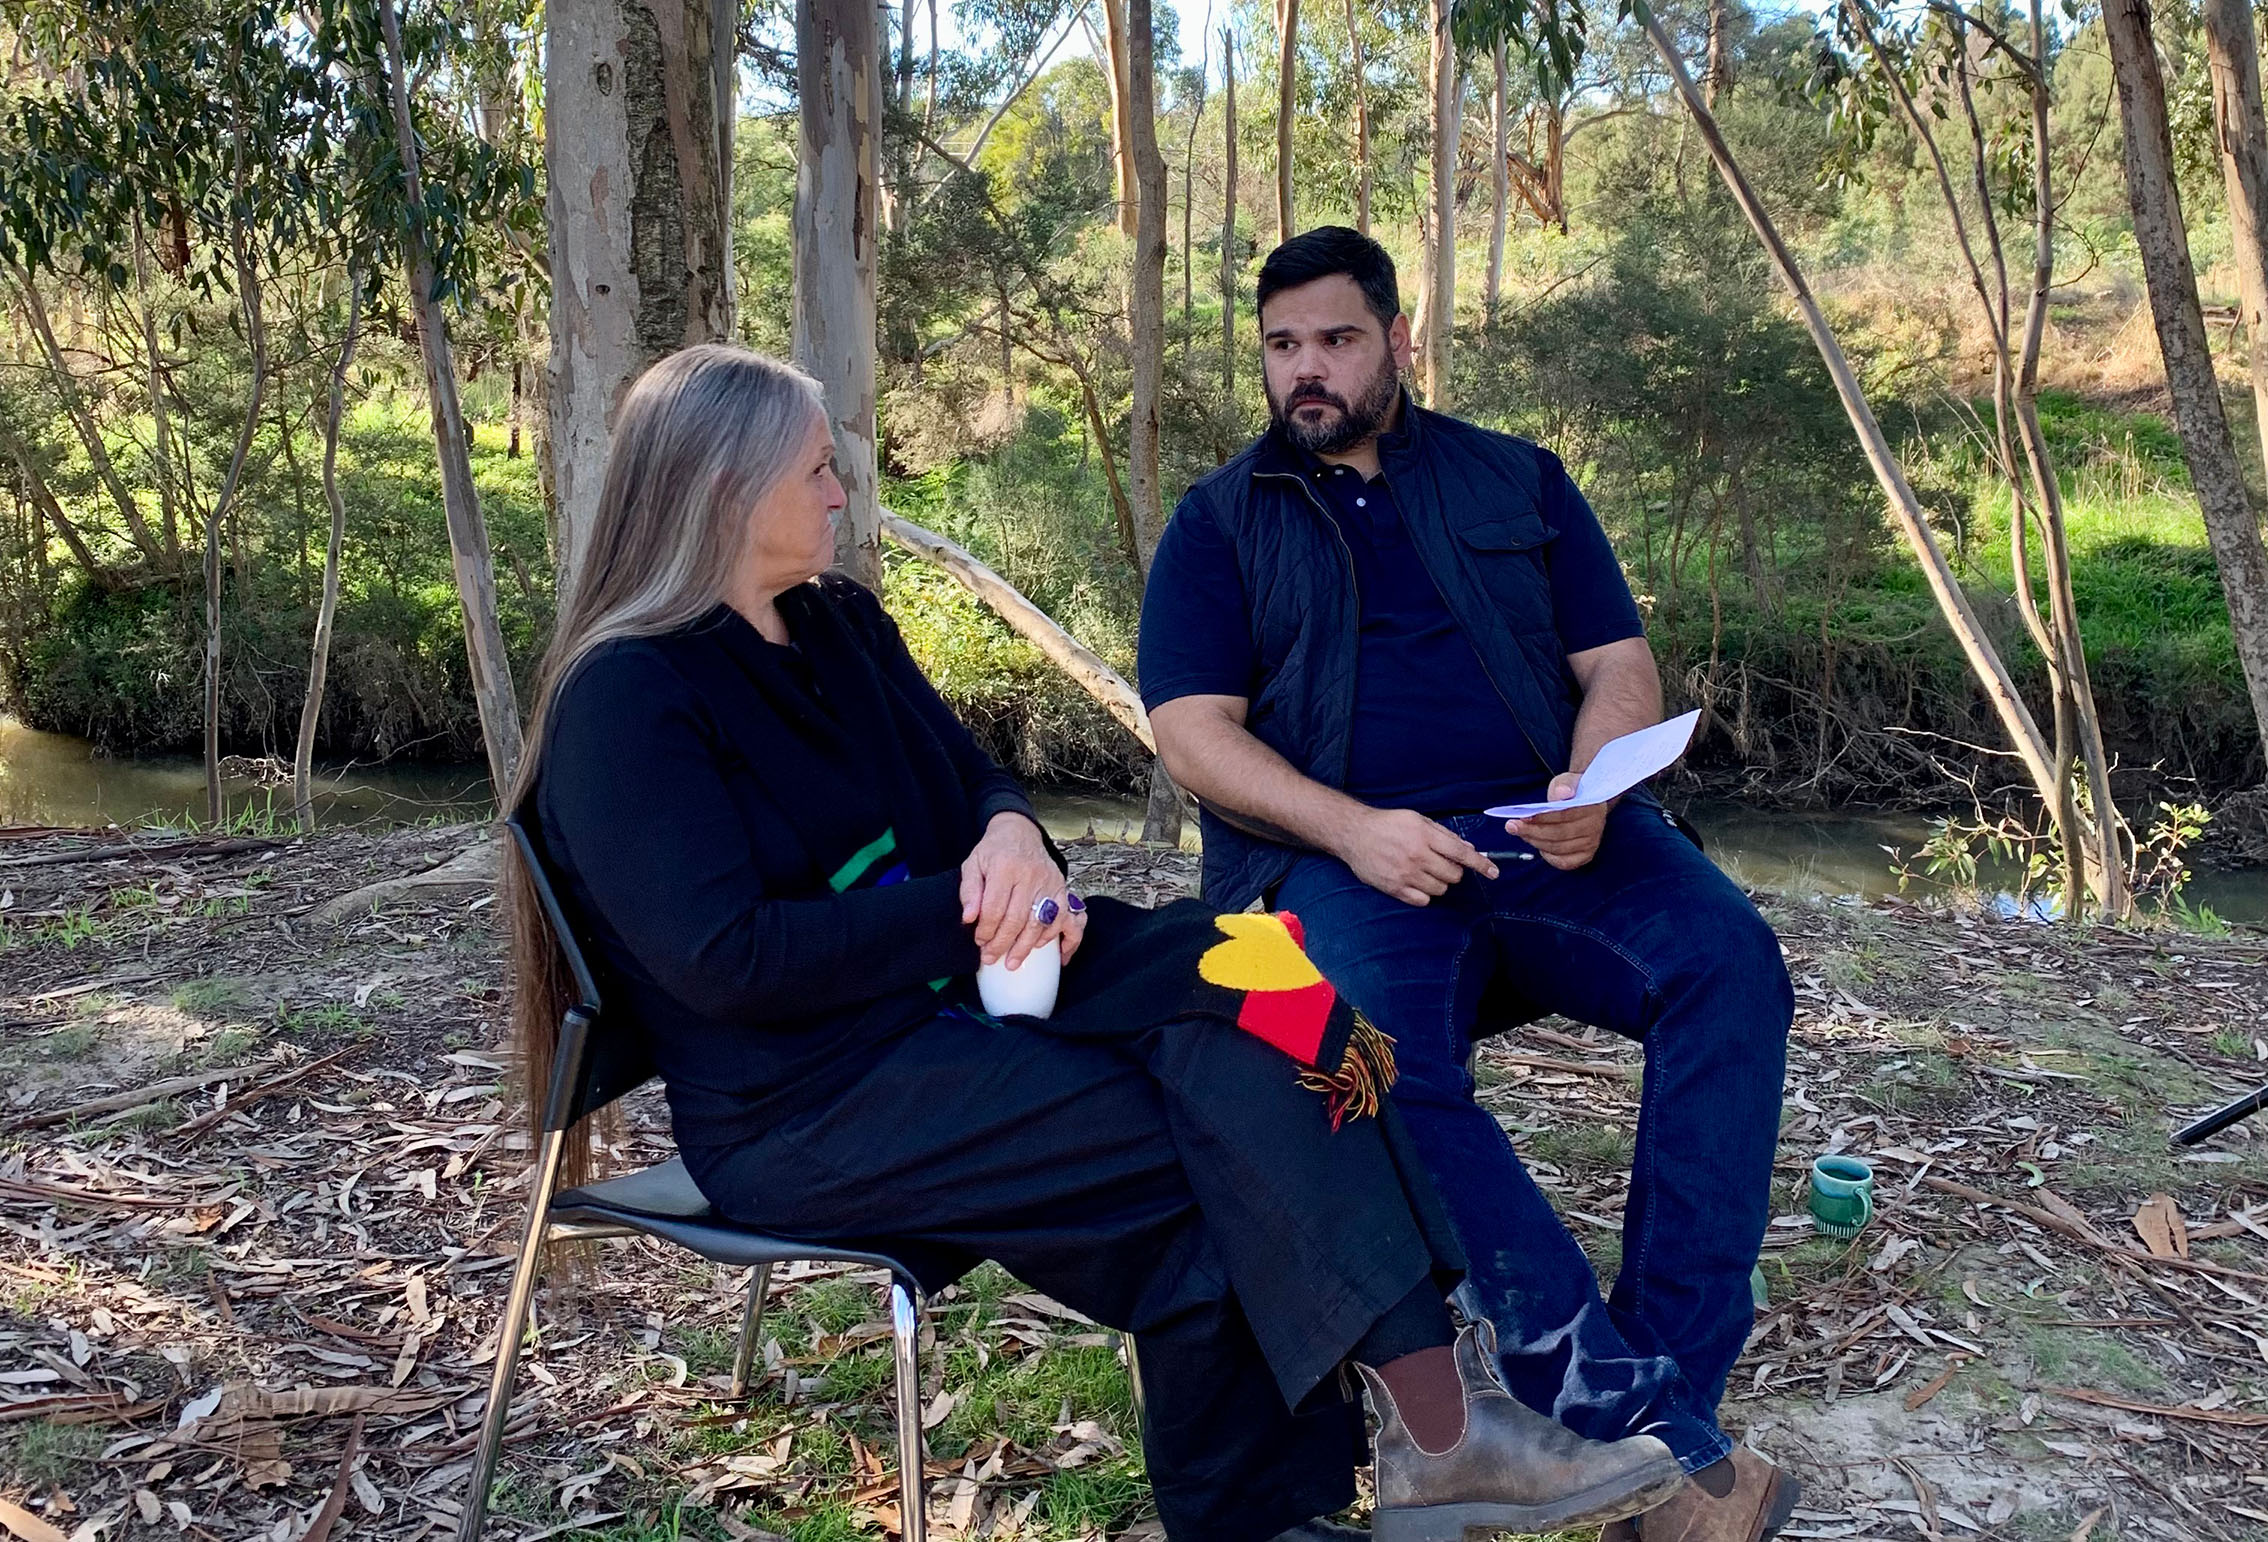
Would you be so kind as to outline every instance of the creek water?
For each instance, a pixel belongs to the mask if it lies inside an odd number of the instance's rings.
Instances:
[[[1799,893],[1880,896],[1897,892],[1888,846],[1912,853],[1929,836],[1928,819],[1922,814],[1764,809],[1703,801],[1686,810],[1718,863],[1752,886]],[[188,757],[115,758],[98,755],[82,740],[30,729],[0,717],[0,824],[71,826],[173,822],[204,815],[202,766]],[[479,817],[492,809],[486,777],[478,766],[318,766],[316,806],[318,821],[326,826]],[[1045,824],[1060,839],[1092,833],[1106,839],[1138,838],[1144,813],[1140,800],[1044,790],[1035,798]],[[2200,870],[2191,881],[2187,899],[2233,922],[2268,926],[2268,868],[2234,872]],[[246,776],[228,779],[224,789],[231,814],[289,813],[290,790]]]

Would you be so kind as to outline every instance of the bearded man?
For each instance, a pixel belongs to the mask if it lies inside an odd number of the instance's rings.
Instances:
[[[1243,452],[1189,490],[1158,546],[1141,617],[1140,674],[1160,753],[1173,776],[1202,800],[1205,899],[1229,910],[1261,900],[1302,920],[1309,952],[1337,988],[1397,1042],[1396,1106],[1438,1183],[1471,1264],[1464,1302],[1494,1326],[1503,1381],[1516,1397],[1596,1440],[1646,1431],[1667,1441],[1693,1479],[1669,1504],[1609,1534],[1658,1542],[1760,1542],[1786,1523],[1797,1483],[1720,1430],[1715,1412],[1751,1324],[1750,1277],[1767,1220],[1792,993],[1776,938],[1757,912],[1646,794],[1507,823],[1480,812],[1494,803],[1566,800],[1601,745],[1660,719],[1661,686],[1637,608],[1602,528],[1557,457],[1533,444],[1416,407],[1400,386],[1411,352],[1391,258],[1365,235],[1329,226],[1289,240],[1267,258],[1256,287],[1271,428]],[[1491,1114],[1476,1104],[1468,1054],[1476,1036],[1553,1011],[1642,1041],[1646,1062],[1619,1275],[1610,1299]]]

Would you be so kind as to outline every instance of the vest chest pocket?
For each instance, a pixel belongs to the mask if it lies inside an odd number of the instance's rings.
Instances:
[[[1455,530],[1464,557],[1488,597],[1515,633],[1532,634],[1555,630],[1546,555],[1557,533],[1533,510],[1524,510],[1461,525]]]

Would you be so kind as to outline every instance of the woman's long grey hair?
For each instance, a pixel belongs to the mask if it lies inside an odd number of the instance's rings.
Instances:
[[[700,618],[718,603],[748,544],[752,510],[794,468],[814,415],[824,411],[821,389],[811,377],[790,365],[739,346],[703,343],[655,363],[631,388],[617,413],[600,499],[571,590],[539,673],[526,748],[503,808],[519,809],[537,779],[554,699],[577,665],[607,641],[665,633]],[[506,842],[503,881],[512,934],[512,1024],[531,1121],[539,1122],[563,1014],[575,999],[566,963],[513,848]],[[587,1171],[588,1143],[579,1134],[568,1142],[563,1184],[581,1182]]]

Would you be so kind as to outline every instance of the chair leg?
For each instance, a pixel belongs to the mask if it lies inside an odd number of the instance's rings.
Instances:
[[[493,1476],[503,1442],[523,1333],[548,1231],[548,1214],[563,1150],[564,1131],[547,1132],[540,1148],[520,1252],[499,1330],[498,1346],[481,1430],[460,1517],[457,1542],[478,1542],[484,1523]]]
[[[758,1343],[772,1265],[767,1263],[752,1269],[748,1298],[732,1367],[731,1397],[737,1400],[746,1396],[755,1349]]]
[[[1136,1433],[1138,1441],[1146,1427],[1146,1401],[1135,1341],[1131,1334],[1120,1334],[1119,1349],[1128,1374],[1132,1407],[1136,1422]]]
[[[902,1542],[926,1542],[925,1446],[923,1437],[918,1350],[920,1316],[918,1300],[904,1281],[893,1278],[889,1294],[895,1352]]]

